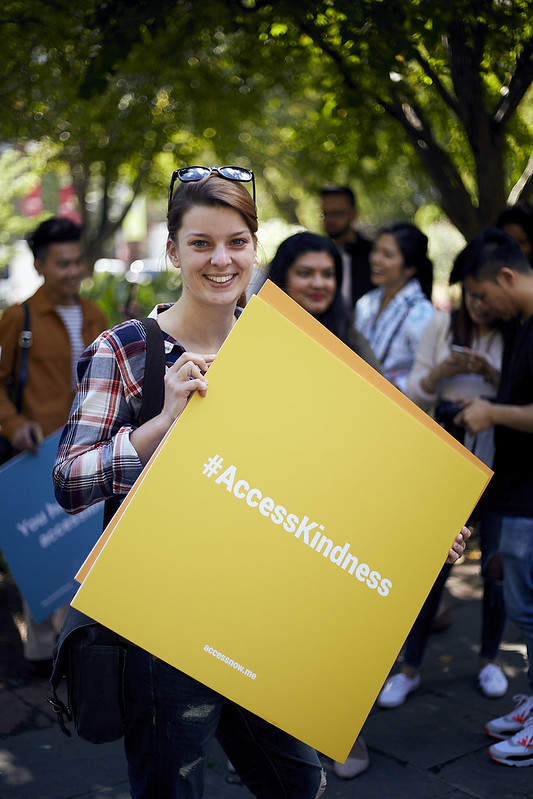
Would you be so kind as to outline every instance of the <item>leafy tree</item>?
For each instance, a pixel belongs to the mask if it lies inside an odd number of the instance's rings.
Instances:
[[[317,226],[317,189],[326,181],[356,183],[370,217],[412,216],[419,205],[438,204],[466,237],[492,221],[507,198],[526,199],[531,193],[533,162],[528,163],[533,114],[527,104],[533,72],[529,0],[410,0],[330,0],[268,3],[258,0],[87,0],[75,7],[62,0],[6,0],[0,12],[0,31],[7,44],[0,75],[0,99],[10,111],[0,121],[4,139],[44,139],[59,147],[57,159],[70,170],[84,217],[88,252],[97,258],[139,191],[160,195],[175,164],[196,161],[253,163],[260,176],[260,206],[268,213],[280,212],[288,221]]]
[[[67,168],[71,174],[83,221],[86,253],[90,264],[103,253],[105,243],[121,225],[135,197],[142,190],[149,191],[153,163],[159,154],[175,147],[171,141],[180,120],[182,81],[171,80],[169,65],[160,61],[152,36],[160,24],[149,2],[86,2],[76,8],[60,0],[56,2],[8,2],[0,13],[0,29],[11,41],[0,93],[12,112],[1,123],[5,139],[15,141],[37,139],[57,148],[47,167],[54,169]],[[157,6],[163,10],[177,4],[158,0]],[[15,43],[26,42],[18,55]],[[109,35],[113,37],[113,47],[107,47]],[[190,104],[184,116],[194,110]]]
[[[533,73],[533,30],[530,0],[445,0],[358,0],[334,0],[267,3],[236,0],[236,5],[254,27],[266,53],[309,51],[311,60],[317,50],[326,58],[339,81],[333,88],[332,104],[344,112],[344,124],[364,126],[367,137],[372,140],[374,130],[383,131],[383,118],[393,123],[388,132],[401,130],[438,193],[440,206],[466,237],[492,222],[510,194],[514,200],[529,198],[533,184],[533,161],[529,160],[533,121],[530,104]]]

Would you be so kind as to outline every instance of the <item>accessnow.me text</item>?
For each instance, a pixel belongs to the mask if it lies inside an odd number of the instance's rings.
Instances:
[[[256,679],[257,675],[249,669],[247,669],[242,665],[222,653],[207,644],[204,647],[204,651],[215,657],[219,660],[228,665],[252,680]]]
[[[356,579],[383,597],[388,597],[393,583],[387,578],[351,553],[348,541],[342,546],[334,544],[334,541],[326,536],[324,525],[311,521],[307,515],[302,518],[293,513],[289,513],[283,505],[277,504],[270,496],[264,496],[258,488],[251,487],[245,479],[237,479],[237,469],[235,465],[230,465],[222,471],[224,459],[218,454],[209,458],[204,465],[202,473],[209,478],[216,476],[215,483],[225,486],[227,491],[240,500],[244,500],[249,507],[258,509],[259,513],[278,525],[335,565],[351,575],[355,575]]]

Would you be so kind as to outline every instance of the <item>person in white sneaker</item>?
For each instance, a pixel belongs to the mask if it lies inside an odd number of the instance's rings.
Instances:
[[[459,411],[454,402],[456,396],[495,396],[499,379],[503,348],[503,340],[498,315],[488,311],[477,302],[463,289],[462,302],[453,312],[437,312],[428,322],[423,332],[407,382],[406,394],[416,404],[431,415],[456,438],[488,465],[492,465],[494,449],[492,428],[479,437],[466,435],[464,429],[453,424],[453,417]],[[492,557],[497,549],[497,543],[487,538],[483,540],[482,568],[484,579],[483,621],[481,643],[480,669],[478,679],[481,690],[486,696],[499,697],[506,692],[508,685],[506,677],[497,662],[498,651],[505,620],[501,580],[493,579],[486,569],[492,568]],[[420,685],[419,671],[441,597],[451,566],[447,564],[443,568],[424,604],[406,641],[401,670],[387,680],[378,700],[378,706],[390,708],[397,707]],[[455,283],[453,270],[449,284]]]
[[[452,421],[458,412],[457,397],[495,397],[499,381],[503,349],[502,321],[497,313],[487,309],[463,288],[460,305],[452,311],[438,311],[429,321],[424,329],[407,382],[406,395],[479,458],[491,468],[494,457],[494,437],[492,428],[483,431],[480,435],[472,436]],[[489,525],[480,525],[481,541],[481,570],[483,581],[482,623],[478,683],[483,695],[493,698],[503,696],[508,689],[507,679],[498,663],[499,647],[505,624],[505,610],[498,550],[498,531]],[[417,676],[441,596],[450,568],[445,566],[436,583],[435,589],[428,597],[406,646],[404,663],[412,668],[405,671],[405,677],[413,679]],[[395,707],[415,684],[398,677],[384,698],[384,702],[394,701]],[[450,285],[458,282],[454,268],[450,276]],[[480,516],[478,508],[471,517],[476,521]]]
[[[533,304],[533,268],[516,242],[503,231],[494,228],[477,235],[463,251],[461,278],[467,290],[485,306],[495,311],[508,323],[500,383],[496,400],[492,402],[480,398],[465,400],[463,409],[454,420],[474,435],[493,426],[495,440],[494,475],[484,495],[485,515],[498,531],[500,556],[502,561],[504,600],[508,615],[519,627],[526,643],[529,663],[528,678],[531,695],[518,698],[519,705],[513,713],[487,723],[486,728],[489,735],[501,734],[510,738],[492,746],[489,751],[491,758],[505,765],[533,766],[533,729],[531,725],[531,704],[533,700],[533,490]],[[514,722],[524,724],[523,728],[512,731]]]
[[[533,765],[533,719],[530,719],[519,732],[509,739],[493,745],[489,749],[489,754],[492,759],[497,762],[505,765],[522,767],[526,766]]]
[[[488,722],[485,726],[485,730],[489,736],[500,741],[509,739],[517,733],[521,731],[525,724],[530,722],[533,718],[533,696],[518,694],[513,697],[515,704],[515,709],[506,715],[494,719]]]
[[[387,679],[377,699],[377,703],[380,707],[393,708],[401,705],[410,693],[414,692],[420,685],[420,678],[417,667],[404,664],[400,672]],[[451,567],[466,549],[466,542],[471,534],[467,527],[463,527],[462,532],[456,539],[453,550],[451,549],[444,568],[441,572],[437,581],[441,580],[441,575],[446,569]],[[436,583],[432,589],[432,593],[438,591],[440,597],[440,588],[435,588]],[[456,545],[460,540],[463,544],[460,548]],[[438,602],[432,605],[435,610]],[[431,611],[431,619],[435,613]],[[420,613],[415,625],[420,618]]]

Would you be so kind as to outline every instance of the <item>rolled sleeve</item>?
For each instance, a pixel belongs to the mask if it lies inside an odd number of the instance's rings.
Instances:
[[[125,497],[142,470],[142,464],[130,439],[130,434],[136,427],[141,404],[141,380],[144,373],[145,343],[138,337],[129,351],[114,331],[106,331],[86,350],[79,364],[77,391],[68,421],[63,431],[53,472],[56,500],[67,512],[76,513],[96,502],[112,497]]]
[[[422,382],[429,374],[435,365],[449,354],[449,342],[450,314],[446,312],[437,312],[431,316],[424,329],[416,350],[414,362],[407,381],[406,395],[422,409],[427,412],[433,407],[439,393],[439,386],[436,386],[434,392],[428,392],[422,387]]]

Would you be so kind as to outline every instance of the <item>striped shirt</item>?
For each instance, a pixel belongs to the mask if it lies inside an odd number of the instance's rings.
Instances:
[[[76,385],[76,368],[79,360],[85,348],[85,346],[82,335],[82,327],[83,317],[81,305],[77,303],[76,304],[67,306],[55,306],[55,310],[63,321],[69,337],[71,349],[72,377],[72,388],[74,389]]]

